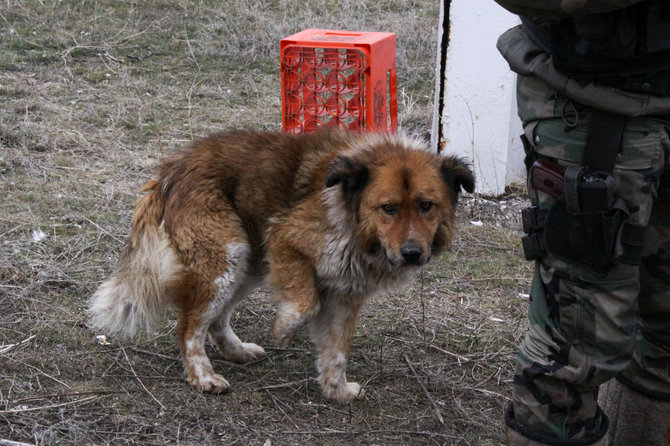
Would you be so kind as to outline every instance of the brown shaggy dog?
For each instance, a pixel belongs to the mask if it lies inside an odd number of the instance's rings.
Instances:
[[[230,384],[214,371],[204,349],[207,334],[227,360],[245,362],[264,355],[263,347],[241,341],[230,326],[231,313],[236,304],[267,276],[274,288],[278,309],[272,333],[279,344],[287,344],[307,322],[318,351],[319,380],[325,396],[347,402],[363,395],[360,385],[346,380],[346,364],[361,306],[371,295],[406,282],[434,255],[450,244],[454,228],[454,206],[461,187],[472,192],[475,180],[467,166],[457,158],[430,154],[422,143],[401,136],[323,130],[308,134],[294,135],[276,133],[242,132],[221,133],[201,140],[161,163],[158,179],[147,183],[133,213],[131,235],[120,257],[118,269],[95,293],[89,309],[95,328],[131,336],[137,325],[149,330],[170,302],[180,310],[177,332],[188,382],[201,391],[224,392]]]

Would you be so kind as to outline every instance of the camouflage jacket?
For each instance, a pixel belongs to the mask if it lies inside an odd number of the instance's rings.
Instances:
[[[552,117],[555,112],[554,104],[546,98],[565,96],[586,106],[629,116],[670,115],[670,97],[657,96],[625,92],[615,88],[603,86],[593,82],[587,83],[577,81],[556,70],[552,62],[551,56],[528,35],[522,25],[507,31],[498,38],[497,48],[508,63],[513,71],[519,74],[518,85],[519,102],[531,100],[536,105],[537,119]],[[494,0],[499,4],[509,10],[531,20],[536,26],[541,26],[549,20],[572,15],[610,11],[637,3],[641,0]]]

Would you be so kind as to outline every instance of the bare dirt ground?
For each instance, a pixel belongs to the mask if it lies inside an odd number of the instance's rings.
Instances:
[[[308,27],[396,32],[398,40],[400,122],[405,132],[423,135],[431,124],[438,1],[383,0],[374,2],[149,0],[139,1],[0,0],[0,444],[67,444],[414,445],[503,445],[503,408],[508,401],[515,348],[524,332],[530,265],[521,259],[518,211],[525,203],[519,193],[493,199],[479,196],[463,197],[459,207],[459,232],[451,251],[435,261],[408,288],[371,301],[366,307],[355,338],[348,374],[365,386],[366,398],[348,405],[324,400],[315,381],[313,349],[304,333],[288,349],[274,349],[269,331],[274,312],[264,289],[251,297],[236,314],[234,324],[241,338],[262,344],[270,354],[257,362],[240,366],[225,361],[210,347],[214,367],[234,385],[232,393],[217,396],[197,393],[183,381],[172,314],[159,332],[102,345],[88,326],[83,310],[91,293],[113,268],[126,234],[137,191],[163,156],[196,137],[228,128],[280,129],[278,43],[281,38]]]

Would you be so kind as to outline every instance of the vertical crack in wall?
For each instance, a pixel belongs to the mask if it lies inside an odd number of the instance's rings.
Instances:
[[[450,8],[451,0],[443,0],[443,21],[438,25],[442,28],[441,40],[439,43],[439,75],[438,105],[437,103],[438,110],[437,114],[438,118],[436,139],[437,143],[436,149],[439,154],[443,148],[443,125],[444,99],[446,84],[446,71],[447,55],[450,33]]]

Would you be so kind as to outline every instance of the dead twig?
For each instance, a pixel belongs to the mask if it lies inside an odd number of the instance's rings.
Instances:
[[[192,58],[197,68],[197,72],[194,77],[191,85],[187,93],[188,107],[188,122],[190,135],[192,141],[194,137],[193,133],[192,120],[192,105],[191,100],[192,94],[194,90],[201,82],[198,78],[201,72],[201,67],[196,58],[191,45],[186,27],[184,31],[187,45]]]
[[[42,370],[37,367],[27,363],[24,363],[24,365],[30,368],[35,370],[45,377],[49,378],[54,381],[69,389],[73,388],[66,383],[48,374]]]
[[[144,354],[156,357],[173,361],[181,361],[181,359],[177,357],[165,355],[145,350],[134,347],[131,347],[131,350],[135,352]]]
[[[34,444],[15,441],[3,439],[0,439],[0,446],[34,446]]]
[[[0,411],[0,414],[20,413],[38,411],[56,408],[67,406],[75,404],[83,404],[95,399],[99,398],[99,395],[95,395],[73,401],[66,402],[52,405],[35,407],[25,408],[21,408],[5,410]]]
[[[53,398],[70,397],[88,395],[102,395],[122,393],[128,393],[125,391],[102,390],[104,391],[72,392],[74,393],[54,393],[45,395],[41,395],[17,399],[12,401],[12,404],[15,404],[30,401]]]
[[[300,384],[311,381],[315,381],[315,378],[307,378],[305,379],[304,379],[287,383],[273,385],[265,386],[254,389],[254,391],[282,388],[286,387],[290,387],[297,384]]]
[[[89,219],[90,218],[85,217],[84,219],[96,227],[97,229],[111,237],[115,240],[120,243],[123,243],[123,240],[120,239],[107,231],[96,223]]]
[[[295,348],[287,348],[268,346],[264,346],[264,349],[267,351],[289,352],[297,352],[311,354],[311,351],[307,349]]]
[[[1,234],[0,233],[0,238],[1,238],[25,226],[26,225],[22,223],[5,232]]]
[[[266,391],[271,398],[275,406],[284,416],[296,429],[299,429],[299,427],[294,421],[284,410],[280,405],[278,399],[273,395],[266,388]]]
[[[153,379],[165,381],[182,381],[185,380],[181,377],[174,377],[159,375],[136,375],[142,379]],[[112,378],[135,378],[136,376],[131,374],[105,374],[101,376]]]
[[[440,438],[453,439],[462,439],[462,437],[435,432],[427,431],[395,430],[342,430],[328,429],[326,430],[298,431],[284,431],[276,432],[277,434],[292,435],[322,436],[326,435],[330,436],[341,435],[353,436],[358,435],[398,434],[403,435],[408,435]]]
[[[471,390],[477,392],[487,395],[489,395],[504,399],[505,400],[511,400],[511,398],[507,396],[500,394],[500,393],[484,389],[466,386],[462,386],[461,389]]]
[[[160,407],[164,410],[166,410],[165,406],[153,395],[143,383],[142,381],[136,373],[132,364],[130,361],[128,356],[125,350],[125,348],[120,349],[122,350],[127,361],[133,374],[136,378],[142,387],[151,398],[158,403]]]
[[[0,354],[6,353],[8,351],[13,348],[21,345],[28,342],[36,337],[36,335],[33,335],[17,343],[8,345],[0,346]]]
[[[444,353],[444,354],[452,356],[458,359],[460,365],[460,361],[468,362],[473,360],[472,359],[465,357],[438,347],[430,343],[429,347],[440,352]]]
[[[404,357],[414,377],[417,381],[427,397],[430,403],[433,408],[437,418],[440,424],[444,424],[444,420],[437,405],[429,392],[417,374],[408,357],[405,355]]]

